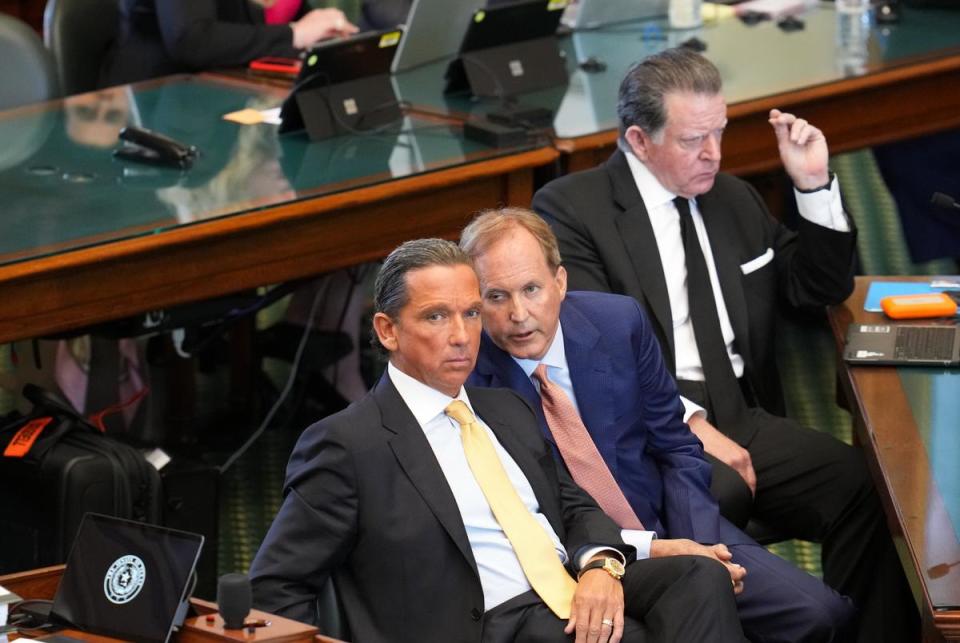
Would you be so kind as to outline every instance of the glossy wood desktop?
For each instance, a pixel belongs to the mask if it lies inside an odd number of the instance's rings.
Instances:
[[[594,118],[593,131],[563,124],[557,129],[558,147],[564,154],[568,172],[596,166],[612,152],[616,138],[615,100],[618,84],[631,64],[640,57],[695,36],[707,45],[704,54],[721,69],[730,120],[724,138],[723,170],[739,174],[763,172],[779,167],[779,156],[766,117],[772,107],[796,113],[824,130],[833,154],[960,126],[960,11],[903,8],[901,23],[872,29],[869,36],[866,58],[855,63],[843,59],[836,42],[836,15],[830,2],[800,15],[805,28],[787,33],[770,20],[749,26],[734,18],[707,22],[701,29],[672,32],[660,21],[637,23],[595,33],[574,34],[567,49],[574,62],[596,56],[607,64],[606,72],[592,73],[572,67],[571,83],[585,86]]]
[[[956,409],[960,408],[960,373],[957,369],[897,368],[886,366],[849,366],[842,361],[842,349],[849,323],[890,323],[882,314],[863,311],[863,305],[870,282],[876,279],[902,281],[931,279],[916,277],[858,277],[855,292],[845,303],[830,309],[829,318],[838,349],[837,363],[840,392],[853,416],[855,433],[866,454],[903,565],[922,614],[925,642],[960,640],[960,517],[960,504],[956,454],[960,448],[960,418]],[[930,419],[937,411],[942,415],[939,427]],[[931,435],[931,431],[941,431],[939,438]]]
[[[558,154],[545,140],[498,150],[465,140],[457,123],[407,118],[402,130],[338,138],[311,145],[303,135],[277,137],[275,125],[243,126],[221,120],[221,115],[240,108],[278,105],[287,92],[282,89],[203,75],[175,77],[0,113],[0,201],[5,204],[0,223],[0,300],[10,303],[0,315],[0,341],[39,336],[262,285],[313,275],[383,257],[403,240],[426,236],[455,237],[474,211],[502,203],[528,203],[533,193],[533,169],[553,162]],[[202,153],[189,172],[117,162],[110,155],[120,125],[133,122],[197,145]],[[115,114],[105,123],[89,123],[103,112]]]

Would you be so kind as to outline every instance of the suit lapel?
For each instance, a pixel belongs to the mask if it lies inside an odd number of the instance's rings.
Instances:
[[[484,395],[474,395],[470,398],[476,412],[492,430],[499,442],[520,468],[537,498],[541,513],[545,515],[562,541],[564,532],[562,517],[550,509],[558,506],[558,498],[542,467],[536,460],[529,449],[524,447],[517,437],[516,418],[506,418],[499,413],[500,407],[485,402]],[[553,458],[548,451],[544,457]]]
[[[460,550],[475,573],[479,576],[476,563],[465,529],[458,505],[422,429],[385,373],[373,393],[381,410],[384,429],[395,435],[388,441],[400,466],[443,527]]]
[[[612,365],[609,354],[603,349],[602,337],[596,327],[569,302],[565,302],[560,310],[566,359],[581,418],[586,427],[608,427],[614,424],[614,412],[618,406],[613,398]],[[613,452],[615,445],[609,432],[602,432],[597,435],[591,434],[601,456],[616,475],[616,458]]]
[[[489,382],[487,386],[491,388],[501,387],[510,389],[521,395],[528,402],[535,412],[543,436],[550,442],[554,443],[553,437],[548,430],[539,395],[531,379],[527,377],[522,368],[511,358],[509,354],[496,346],[484,331],[481,341],[482,346],[476,367],[477,372]]]
[[[650,220],[623,151],[617,151],[605,164],[612,183],[615,201],[622,210],[617,216],[615,222],[642,289],[646,307],[650,313],[660,339],[669,348],[663,352],[672,373],[674,369],[674,344],[672,314],[660,255]]]
[[[733,236],[736,232],[736,227],[724,219],[723,209],[713,190],[697,198],[697,202],[710,243],[712,254],[729,319],[734,332],[736,349],[746,363],[750,364],[747,309],[736,241]]]

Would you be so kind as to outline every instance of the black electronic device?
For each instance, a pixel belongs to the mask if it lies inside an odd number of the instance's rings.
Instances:
[[[954,323],[946,324],[873,323],[869,324],[851,324],[848,329],[843,359],[852,364],[877,365],[882,364],[901,366],[913,365],[926,366],[955,366],[960,364],[960,330]]]
[[[250,580],[246,574],[236,573],[229,573],[221,576],[218,582],[217,593],[217,602],[220,614],[224,622],[224,629],[243,629],[244,621],[250,611],[252,604],[252,590]]]
[[[125,640],[165,643],[186,615],[194,572],[205,539],[199,535],[96,514],[87,514],[82,523],[55,596],[51,616],[81,630]]]
[[[960,210],[960,205],[955,199],[948,195],[940,192],[935,192],[931,197],[930,203],[939,209],[948,210]]]
[[[464,37],[459,57],[447,68],[445,94],[468,90],[477,96],[503,98],[517,94],[565,84],[567,80],[566,67],[555,36],[566,2],[561,0],[532,0],[482,9],[475,12]]]
[[[119,131],[120,146],[112,152],[116,158],[133,161],[158,165],[172,166],[187,169],[191,167],[198,153],[197,147],[185,144],[162,134],[147,129],[134,126],[127,126]]]
[[[307,52],[302,69],[290,94],[282,105],[280,133],[306,130],[311,140],[320,140],[340,135],[383,128],[401,120],[402,111],[389,76],[390,66],[402,33],[399,29],[389,31],[361,34],[343,39],[325,42]]]

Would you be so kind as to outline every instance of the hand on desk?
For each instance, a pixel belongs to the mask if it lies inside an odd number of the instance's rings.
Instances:
[[[706,452],[732,468],[741,476],[749,488],[752,496],[756,491],[756,475],[752,464],[752,460],[749,452],[738,444],[722,433],[701,415],[697,414],[689,419],[688,424],[691,430],[703,443]]]
[[[708,546],[686,539],[654,539],[651,544],[650,554],[652,558],[681,555],[697,555],[712,558],[725,566],[730,574],[734,593],[739,594],[744,590],[744,579],[748,571],[741,565],[732,562],[732,554],[724,544],[720,543]]]
[[[784,168],[799,190],[813,190],[826,184],[829,180],[828,162],[829,154],[826,140],[821,130],[792,114],[773,109],[769,113],[769,122],[773,127],[778,143],[779,151]]]

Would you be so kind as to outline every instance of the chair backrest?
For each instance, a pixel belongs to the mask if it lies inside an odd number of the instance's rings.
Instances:
[[[120,14],[117,0],[48,0],[44,14],[44,41],[54,56],[59,82],[64,95],[69,95],[95,90],[98,86],[101,65],[105,55],[118,35]]]
[[[52,99],[59,95],[56,75],[51,58],[37,34],[25,23],[8,15],[0,13],[0,92],[0,109],[6,109],[30,103]]]

